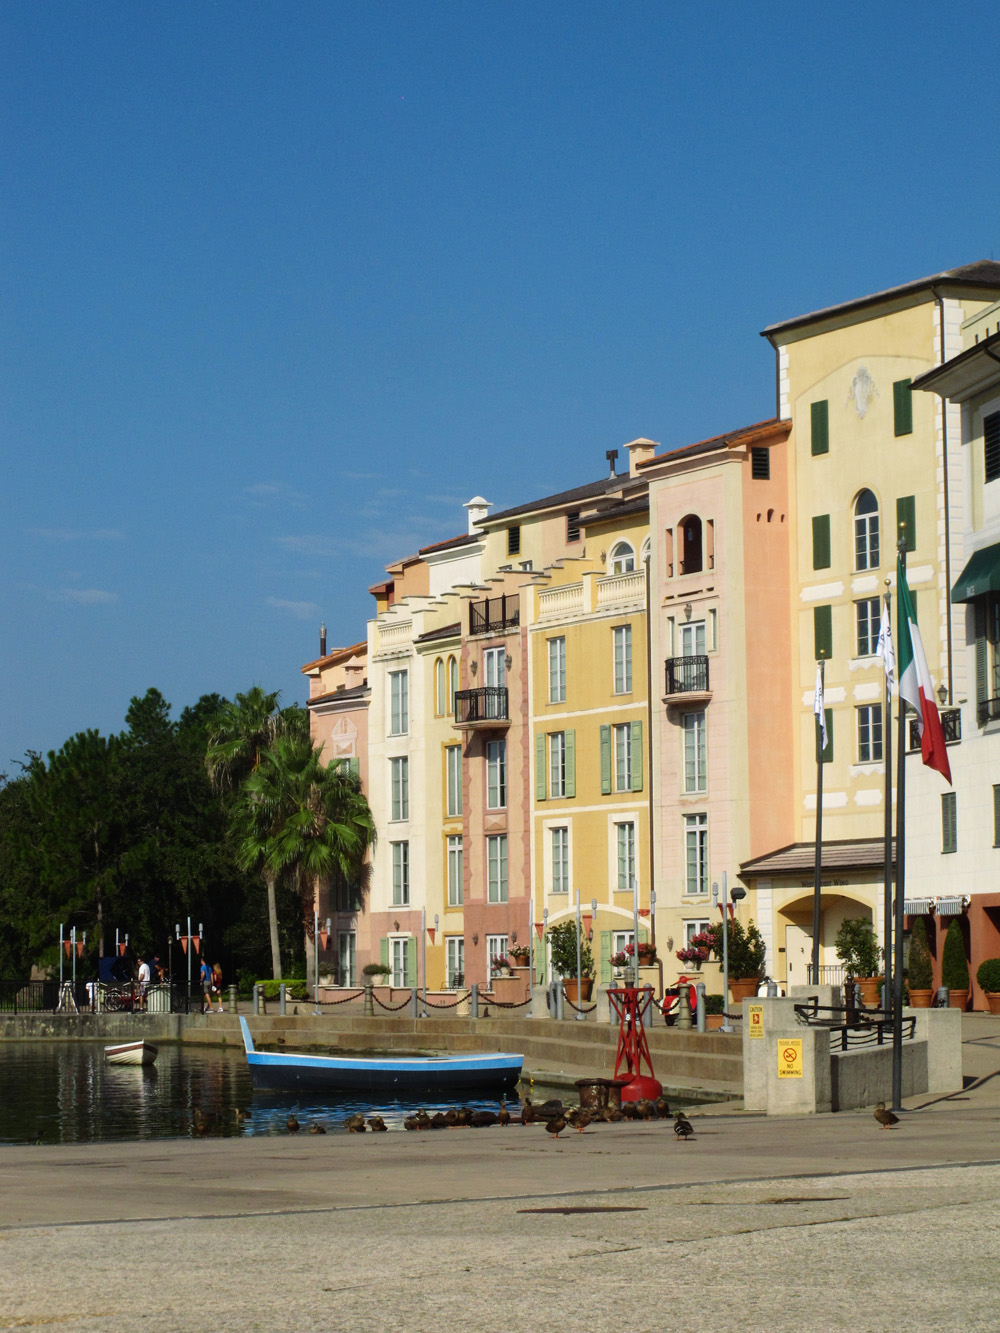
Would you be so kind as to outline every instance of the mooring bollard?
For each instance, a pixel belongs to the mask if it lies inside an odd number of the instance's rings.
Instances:
[[[470,990],[469,1013],[471,1018],[477,1019],[479,1016],[479,990],[478,983],[472,983]]]
[[[371,982],[364,983],[364,995],[363,1016],[374,1016],[373,986]]]
[[[254,1016],[258,1016],[260,1012],[260,988],[259,983],[254,983],[252,995],[252,1011]]]
[[[689,1030],[693,1027],[690,1003],[690,990],[688,984],[681,984],[678,988],[678,1009],[677,1028]]]
[[[280,1015],[285,1016],[286,1012],[286,986],[284,982],[279,983],[279,1011]]]
[[[555,1016],[558,1021],[563,1021],[565,1016],[565,1007],[564,1009],[565,995],[561,981],[555,981],[553,986],[555,1005]]]
[[[418,992],[416,987],[410,987],[410,1016],[415,1019],[418,1017]]]
[[[698,982],[696,988],[697,1003],[696,1006],[696,1025],[698,1033],[704,1033],[706,1030],[706,987],[704,982]]]

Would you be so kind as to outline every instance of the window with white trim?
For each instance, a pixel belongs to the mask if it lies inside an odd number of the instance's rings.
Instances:
[[[566,825],[550,828],[552,887],[552,893],[569,893],[569,829]]]
[[[684,775],[684,792],[689,793],[704,793],[707,789],[706,711],[702,710],[685,713],[683,717]]]
[[[353,987],[356,983],[356,931],[340,931],[338,935],[338,979],[340,986]]]
[[[461,745],[446,746],[446,816],[451,817],[459,817],[463,814],[462,765]]]
[[[492,904],[508,902],[508,848],[506,835],[487,836],[487,901]]]
[[[484,685],[488,687],[504,687],[506,683],[506,650],[502,646],[484,650],[483,663]]]
[[[449,835],[447,839],[447,865],[448,903],[449,907],[461,906],[463,902],[463,837],[459,835]]]
[[[612,574],[621,574],[634,571],[635,567],[635,556],[633,547],[627,541],[620,541],[612,548],[610,560]]]
[[[613,658],[614,692],[618,694],[631,692],[633,687],[632,678],[632,628],[630,624],[613,628]]]
[[[876,597],[855,602],[856,637],[856,655],[860,657],[874,655],[877,647],[881,620],[881,598]]]
[[[450,656],[448,662],[448,702],[447,711],[448,715],[453,715],[455,711],[455,696],[458,690],[459,684],[459,668],[457,660],[454,656]]]
[[[686,868],[686,880],[685,893],[690,896],[708,895],[708,866],[707,813],[697,813],[684,816]]]
[[[404,670],[389,673],[390,693],[390,735],[400,735],[408,733],[408,672]]]
[[[548,640],[548,698],[550,703],[566,702],[566,644],[565,637],[559,636]]]
[[[486,935],[488,972],[492,976],[492,965],[496,959],[507,956],[509,945],[509,938],[506,934]]]
[[[439,658],[435,660],[434,669],[435,693],[435,714],[439,716],[445,715],[447,708],[447,698],[445,665],[443,659]]]
[[[628,723],[623,724],[614,724],[613,729],[615,776],[615,791],[622,792],[632,790],[633,755],[632,750],[632,726]]]
[[[883,760],[883,717],[881,704],[860,706],[856,709],[857,719],[857,750],[859,763],[876,762]]]
[[[462,987],[465,981],[464,946],[464,936],[446,936],[446,988],[451,989]]]
[[[408,985],[408,957],[410,941],[408,938],[392,938],[390,942],[391,948],[392,986],[402,988]]]
[[[854,511],[855,569],[859,571],[878,568],[880,559],[879,542],[879,524],[878,503],[874,494],[867,488],[860,492],[855,503]]]
[[[565,732],[548,733],[549,783],[549,797],[554,798],[563,798],[566,794],[566,737]]]
[[[487,770],[487,808],[491,810],[506,808],[506,741],[501,739],[487,742],[486,748]]]
[[[390,817],[392,821],[404,821],[409,819],[408,790],[408,757],[398,757],[390,760],[391,786],[391,812]]]
[[[393,906],[408,906],[410,901],[409,866],[409,844],[405,841],[391,843],[392,873],[392,896]]]
[[[636,879],[636,831],[634,822],[628,821],[615,824],[616,836],[616,892],[630,892]]]

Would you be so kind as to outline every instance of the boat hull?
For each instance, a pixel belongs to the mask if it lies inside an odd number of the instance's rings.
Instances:
[[[141,1041],[105,1048],[106,1063],[120,1065],[146,1066],[154,1064],[158,1054],[158,1047],[147,1041]]]

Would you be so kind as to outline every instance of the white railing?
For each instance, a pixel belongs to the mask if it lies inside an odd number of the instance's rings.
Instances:
[[[412,642],[412,619],[407,621],[387,623],[378,625],[378,653],[392,652],[407,648]]]
[[[634,604],[645,605],[645,578],[643,569],[603,577],[597,581],[597,608],[613,605]]]
[[[583,584],[582,582],[544,590],[539,593],[539,618],[543,619],[564,616],[582,612],[583,608]]]

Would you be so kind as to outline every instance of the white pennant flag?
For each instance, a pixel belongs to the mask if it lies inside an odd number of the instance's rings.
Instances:
[[[890,691],[894,685],[896,664],[894,646],[892,637],[890,617],[886,603],[883,598],[879,636],[877,644],[876,653],[883,661],[885,673]]]
[[[828,747],[828,738],[825,718],[823,673],[821,667],[817,664],[816,684],[814,698],[814,713],[820,725],[822,737],[822,751]]]

